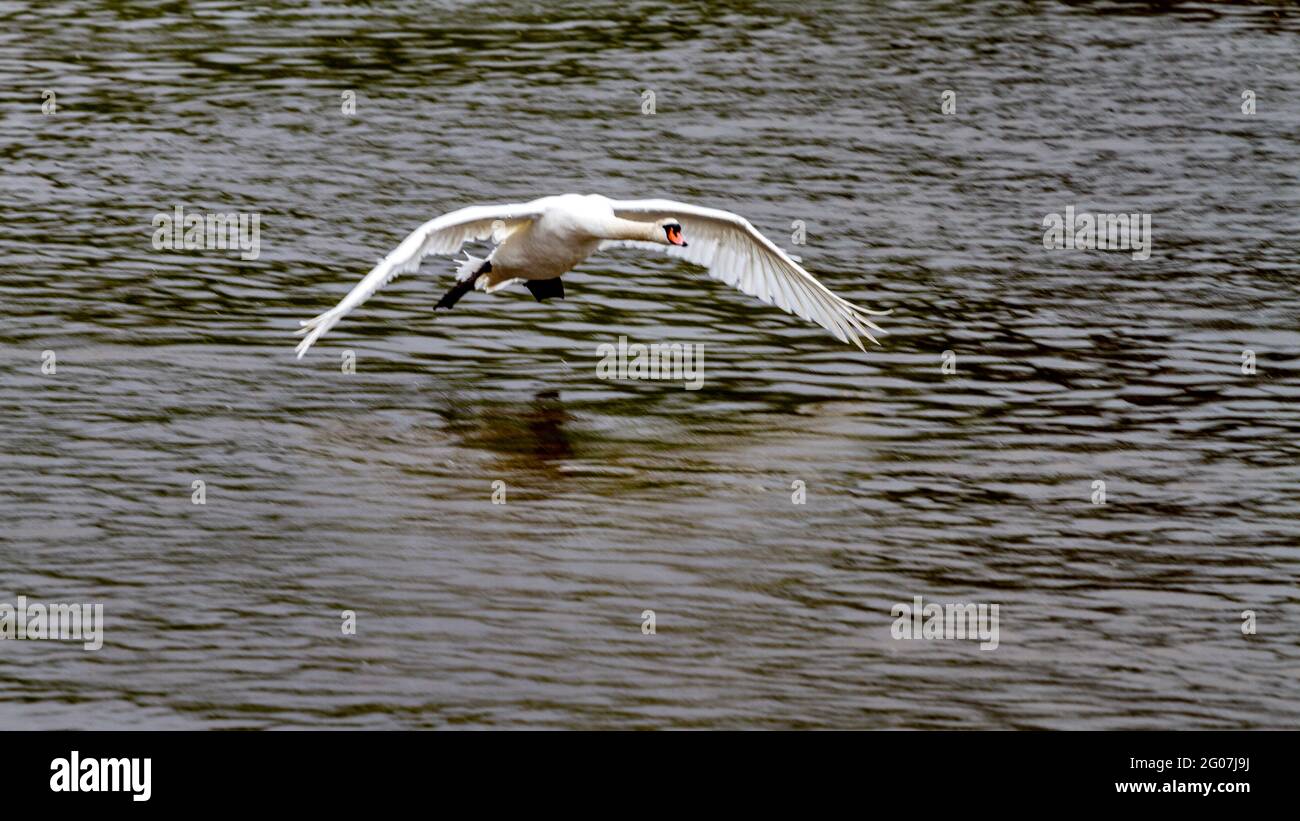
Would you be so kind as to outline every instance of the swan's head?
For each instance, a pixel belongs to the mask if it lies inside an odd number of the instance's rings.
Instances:
[[[662,230],[663,236],[662,242],[666,244],[684,247],[688,245],[684,238],[680,222],[675,218],[666,218],[658,221],[656,224]]]

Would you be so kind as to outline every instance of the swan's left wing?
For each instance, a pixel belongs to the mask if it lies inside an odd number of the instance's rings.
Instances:
[[[470,206],[432,219],[412,232],[400,245],[381,260],[336,306],[312,319],[301,322],[302,327],[297,333],[306,335],[296,348],[299,360],[313,344],[345,315],[360,305],[399,274],[417,270],[422,258],[430,254],[452,255],[458,252],[464,242],[492,237],[498,240],[521,225],[539,218],[545,211],[548,201],[544,198],[526,203],[500,205]]]
[[[765,302],[818,324],[830,331],[843,342],[851,342],[864,350],[859,335],[878,343],[872,332],[886,333],[867,317],[889,314],[859,307],[833,293],[739,215],[723,210],[706,208],[663,199],[610,202],[615,214],[621,218],[648,221],[674,217],[682,223],[686,248],[643,241],[605,241],[601,247],[626,246],[659,250],[707,268],[709,275]]]

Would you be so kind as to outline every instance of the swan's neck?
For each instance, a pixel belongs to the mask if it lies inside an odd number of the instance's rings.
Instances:
[[[604,238],[616,240],[635,240],[656,242],[660,235],[658,226],[652,222],[644,222],[616,217],[610,217],[605,228]]]

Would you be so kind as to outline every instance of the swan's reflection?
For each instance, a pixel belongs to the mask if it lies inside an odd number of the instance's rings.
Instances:
[[[564,406],[558,390],[548,389],[535,394],[529,401],[516,403],[508,400],[494,400],[469,405],[453,401],[445,413],[448,429],[461,438],[463,445],[488,451],[497,456],[504,468],[515,470],[537,470],[558,474],[562,464],[574,457],[575,453],[571,438],[564,427],[573,419]]]

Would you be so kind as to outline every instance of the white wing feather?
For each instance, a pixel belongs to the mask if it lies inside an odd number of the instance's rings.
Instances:
[[[890,311],[874,311],[856,306],[833,293],[739,215],[723,210],[706,208],[664,199],[611,202],[615,215],[628,219],[653,220],[674,216],[682,223],[687,248],[642,241],[613,240],[602,243],[601,247],[626,246],[658,250],[707,268],[710,276],[786,311],[821,325],[842,341],[851,342],[864,350],[859,335],[879,344],[872,332],[886,333],[868,317],[886,315]]]
[[[528,203],[467,207],[436,218],[419,227],[372,269],[336,306],[310,320],[301,322],[302,327],[297,333],[307,335],[295,348],[299,360],[313,344],[342,318],[400,274],[417,270],[422,258],[430,254],[454,255],[466,241],[483,239],[499,234],[507,234],[522,224],[540,217],[546,208],[547,199],[540,199]]]

